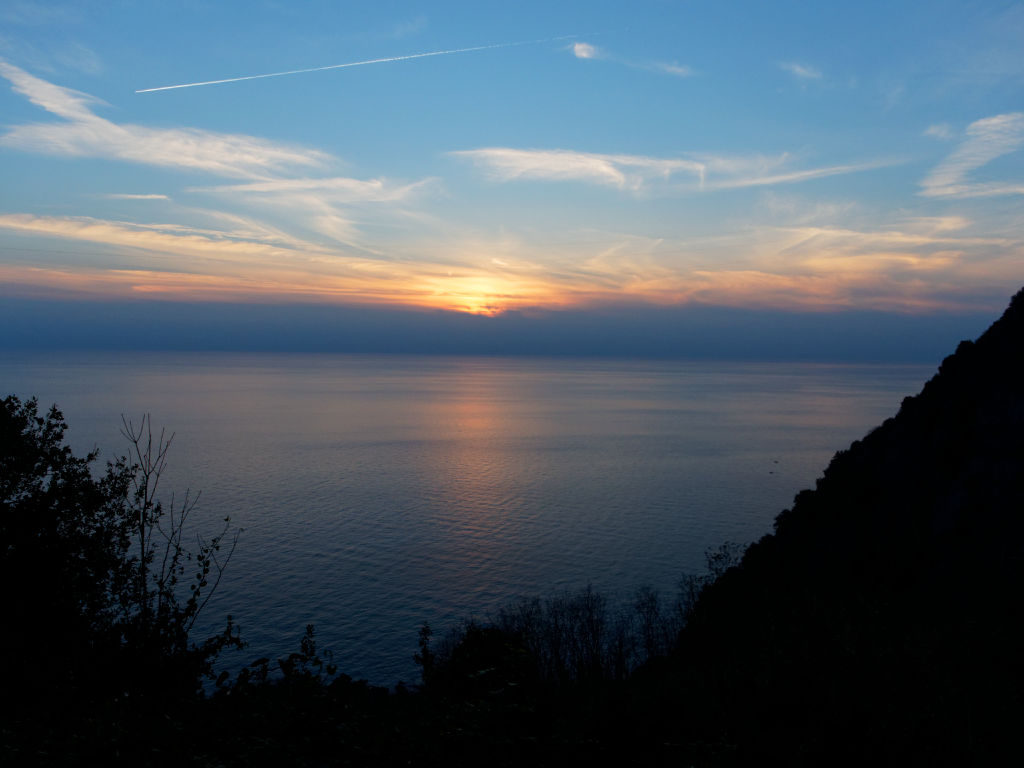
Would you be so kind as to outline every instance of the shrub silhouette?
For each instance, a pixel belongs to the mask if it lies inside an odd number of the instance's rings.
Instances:
[[[208,540],[198,539],[194,552],[183,545],[183,532],[196,501],[187,494],[181,505],[165,507],[155,497],[170,441],[161,434],[155,441],[146,418],[139,427],[124,422],[134,455],[109,462],[99,478],[91,472],[98,453],[76,456],[63,440],[67,425],[56,406],[41,416],[36,400],[8,396],[0,408],[0,581],[9,587],[5,608],[7,631],[0,635],[0,651],[9,662],[5,680],[5,715],[18,718],[76,708],[84,713],[91,704],[130,700],[134,708],[146,701],[168,701],[197,695],[202,676],[222,649],[240,642],[229,618],[223,634],[197,642],[189,634],[232,553],[236,539],[225,542],[231,524],[226,518],[218,535]]]

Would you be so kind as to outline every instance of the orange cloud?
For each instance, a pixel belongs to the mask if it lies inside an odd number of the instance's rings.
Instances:
[[[247,229],[244,221],[235,222],[240,229],[220,231],[156,224],[132,224],[94,219],[0,214],[0,229],[36,239],[90,243],[90,251],[79,252],[62,245],[41,265],[24,256],[0,266],[0,277],[9,293],[56,293],[114,297],[138,296],[182,300],[367,303],[424,307],[492,315],[505,311],[645,303],[666,305],[696,303],[765,308],[816,309],[857,308],[914,311],[968,306],[972,295],[998,275],[1017,283],[1024,246],[1010,239],[970,237],[970,222],[958,219],[913,219],[901,229],[866,231],[820,227],[766,228],[719,240],[676,241],[588,231],[555,247],[517,237],[426,242],[393,249],[384,257],[287,237],[273,230]]]

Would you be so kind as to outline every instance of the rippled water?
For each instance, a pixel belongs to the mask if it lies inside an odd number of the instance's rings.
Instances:
[[[818,476],[832,454],[896,411],[903,396],[916,393],[933,371],[930,367],[343,355],[7,354],[0,358],[3,391],[59,404],[70,425],[69,440],[79,453],[98,445],[106,458],[125,450],[119,416],[151,413],[153,422],[176,432],[165,489],[202,489],[200,511],[212,521],[228,512],[244,530],[234,561],[206,615],[212,629],[231,611],[251,644],[243,660],[295,651],[305,624],[315,622],[321,646],[332,648],[343,671],[382,684],[416,678],[411,658],[422,621],[439,627],[471,614],[482,616],[512,598],[587,585],[624,596],[643,583],[670,591],[682,572],[702,569],[704,550],[727,540],[748,542],[768,531],[775,515]]]

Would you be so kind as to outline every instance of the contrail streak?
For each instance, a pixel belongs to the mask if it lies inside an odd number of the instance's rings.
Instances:
[[[135,93],[145,93],[236,82],[352,67],[373,64],[402,61],[428,57],[536,44],[558,40],[562,40],[580,36],[567,35],[552,38],[477,46],[455,49],[435,51],[324,66],[271,73],[156,87],[136,90]]]

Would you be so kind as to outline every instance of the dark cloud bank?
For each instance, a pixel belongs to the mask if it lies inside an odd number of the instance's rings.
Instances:
[[[909,315],[873,312],[800,313],[708,307],[657,308],[643,307],[551,312],[538,316],[510,312],[494,318],[452,312],[313,305],[263,305],[212,303],[66,301],[4,297],[0,302],[0,348],[11,350],[49,349],[389,353],[592,356],[774,360],[937,362],[962,339],[976,337],[993,318],[982,314]]]

